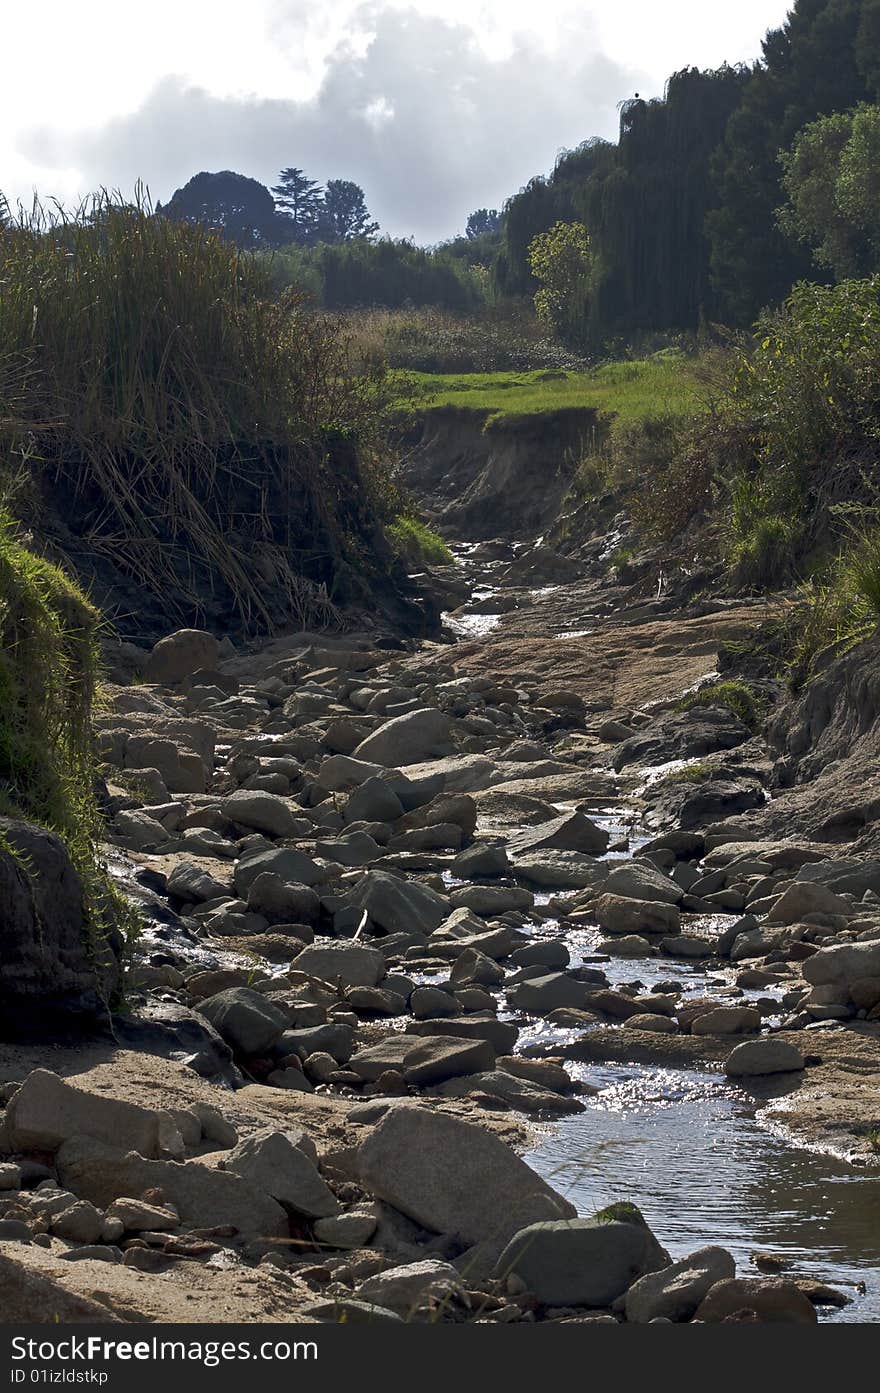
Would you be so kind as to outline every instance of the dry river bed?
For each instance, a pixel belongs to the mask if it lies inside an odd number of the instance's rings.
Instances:
[[[33,1280],[117,1319],[381,1319],[576,1320],[880,1320],[880,1073],[880,864],[806,841],[769,842],[744,817],[766,803],[768,760],[760,739],[723,706],[678,711],[677,698],[713,677],[719,643],[748,631],[755,607],[724,604],[681,616],[650,606],[626,610],[597,571],[574,575],[565,559],[500,543],[463,549],[448,583],[454,643],[424,644],[415,654],[375,647],[367,635],[296,635],[244,654],[190,630],[159,643],[133,686],[114,686],[98,734],[111,800],[110,866],[145,918],[129,979],[130,1011],[105,1044],[64,1041],[0,1050],[7,1172],[1,1222],[29,1225],[35,1240],[16,1255]],[[68,1217],[35,1220],[34,1200],[13,1173],[18,1158],[47,1167],[44,1185],[97,1210],[88,1243]],[[114,1131],[93,1098],[130,1107],[135,1156],[106,1151]],[[278,1174],[303,1158],[295,1192],[278,1193]],[[291,1238],[265,1237],[280,1203]],[[253,1184],[250,1206],[220,1186]]]

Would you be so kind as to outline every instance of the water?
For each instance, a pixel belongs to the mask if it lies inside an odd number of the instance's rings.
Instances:
[[[796,1146],[759,1125],[747,1095],[721,1077],[697,1071],[648,1067],[572,1065],[572,1071],[602,1090],[596,1098],[585,1098],[586,1112],[562,1120],[524,1159],[586,1215],[618,1199],[636,1203],[675,1260],[707,1244],[719,1244],[734,1254],[739,1275],[758,1275],[750,1257],[756,1252],[769,1252],[791,1263],[791,1272],[824,1280],[853,1299],[845,1308],[819,1308],[823,1320],[860,1322],[880,1320],[880,1176],[859,1173],[843,1161]]]

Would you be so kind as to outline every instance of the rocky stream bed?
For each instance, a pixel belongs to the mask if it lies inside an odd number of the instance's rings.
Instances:
[[[763,826],[780,797],[767,741],[721,704],[679,710],[680,697],[714,677],[720,647],[751,630],[763,611],[755,602],[632,605],[608,576],[603,549],[577,563],[542,547],[496,542],[459,548],[457,563],[430,578],[447,606],[448,639],[407,651],[369,634],[293,635],[245,652],[194,630],[168,636],[149,655],[124,652],[97,729],[110,815],[109,866],[144,918],[128,976],[128,1007],[108,1025],[40,1032],[0,1048],[0,1286],[6,1318],[111,1320],[776,1321],[872,1321],[880,1318],[880,862],[851,846]]]

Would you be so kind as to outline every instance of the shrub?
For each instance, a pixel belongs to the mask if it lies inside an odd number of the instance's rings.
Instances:
[[[768,702],[746,683],[738,680],[726,680],[705,685],[684,697],[677,705],[676,709],[684,711],[704,706],[722,706],[729,710],[750,729],[755,730],[766,713]]]
[[[68,514],[74,532],[84,532],[84,549],[130,575],[160,599],[166,613],[176,598],[180,620],[197,617],[205,595],[222,599],[243,627],[270,627],[278,617],[321,623],[340,577],[369,562],[384,505],[381,433],[382,374],[375,369],[351,374],[347,338],[339,325],[310,313],[295,296],[276,301],[264,269],[214,233],[100,198],[86,217],[48,221],[40,215],[0,233],[0,339],[10,360],[26,367],[25,387],[13,415],[0,409],[0,444],[38,456],[55,505]]]
[[[403,559],[412,564],[451,564],[454,560],[453,554],[441,537],[420,520],[408,515],[400,515],[386,527],[394,549]]]

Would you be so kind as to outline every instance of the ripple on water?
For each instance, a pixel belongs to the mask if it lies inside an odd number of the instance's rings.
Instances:
[[[769,1251],[789,1261],[797,1274],[825,1280],[853,1297],[852,1305],[828,1312],[826,1318],[845,1321],[880,1320],[880,1177],[856,1173],[844,1162],[793,1145],[759,1126],[747,1097],[721,1077],[693,1070],[582,1066],[572,1071],[602,1090],[596,1097],[584,1099],[587,1111],[562,1120],[525,1159],[585,1215],[618,1199],[635,1202],[675,1260],[706,1244],[719,1244],[732,1251],[741,1275],[756,1274],[750,1258],[755,1251]],[[866,1294],[856,1292],[856,1283],[866,1282]]]

